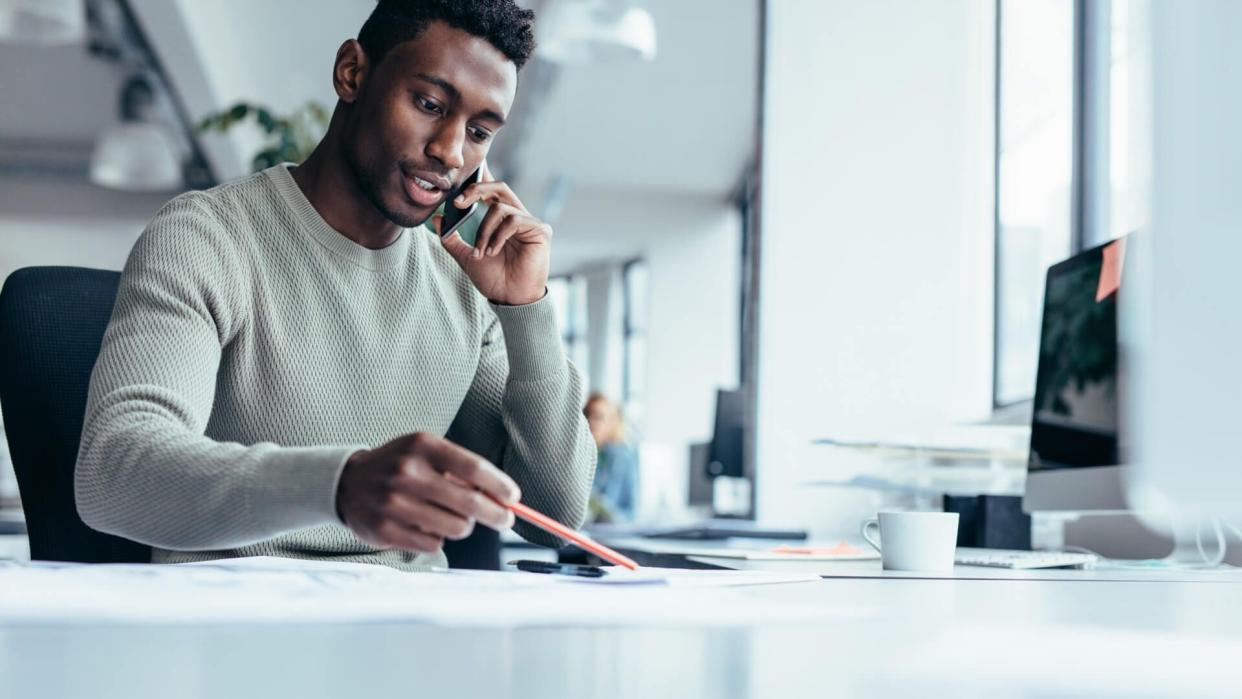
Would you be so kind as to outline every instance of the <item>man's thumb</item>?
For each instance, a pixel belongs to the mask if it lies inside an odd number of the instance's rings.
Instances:
[[[474,249],[467,244],[455,230],[450,236],[440,236],[440,240],[443,247],[455,259],[460,263],[464,263],[470,256]],[[440,229],[442,217],[437,215],[434,221],[436,231],[438,236]]]

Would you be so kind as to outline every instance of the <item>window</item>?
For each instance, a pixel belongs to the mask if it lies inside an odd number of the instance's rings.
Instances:
[[[1069,256],[1074,251],[1075,123],[1075,6],[1073,0],[998,0],[997,75],[996,316],[994,402],[998,407],[1029,399],[1034,393],[1044,278],[1047,267]]]
[[[1045,268],[1081,250],[1144,228],[1149,219],[1151,108],[1149,89],[1150,47],[1147,31],[1149,4],[1135,0],[998,0],[997,55],[996,327],[994,404],[999,407],[1031,398],[1037,359]]]
[[[623,298],[623,359],[622,400],[626,406],[627,418],[633,422],[641,422],[645,380],[647,327],[647,266],[642,260],[635,260],[624,265],[622,272]]]
[[[585,375],[589,375],[589,359],[587,333],[587,289],[585,279],[578,275],[551,277],[548,282],[548,294],[557,314],[557,323],[560,330],[566,354],[581,371]]]
[[[1147,156],[1150,131],[1150,98],[1144,76],[1149,75],[1145,49],[1147,42],[1143,9],[1145,5],[1129,0],[1115,0],[1107,4],[1108,22],[1101,22],[1102,33],[1091,36],[1108,44],[1107,107],[1108,113],[1108,177],[1109,189],[1107,238],[1113,239],[1143,228],[1149,221],[1147,178],[1151,173]]]

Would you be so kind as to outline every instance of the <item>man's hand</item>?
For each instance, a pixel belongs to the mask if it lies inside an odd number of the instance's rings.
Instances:
[[[512,479],[483,458],[440,437],[425,433],[416,433],[400,437],[376,449],[359,451],[350,458],[342,472],[337,493],[337,509],[346,525],[362,540],[376,546],[429,553],[440,549],[445,539],[462,539],[469,535],[477,521],[497,529],[510,528],[514,523],[513,514],[484,495],[489,494],[505,502],[517,502],[521,493]]]
[[[461,209],[476,201],[486,202],[489,208],[480,226],[475,246],[471,247],[455,233],[441,240],[445,248],[458,262],[481,293],[491,301],[509,305],[523,305],[540,300],[545,294],[549,270],[551,227],[529,213],[506,183],[494,181],[485,166],[479,181],[467,188],[453,203]],[[443,218],[438,215],[434,219],[434,229],[439,235]]]

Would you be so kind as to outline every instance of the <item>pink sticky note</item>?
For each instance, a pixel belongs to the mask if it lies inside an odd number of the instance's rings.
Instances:
[[[1096,294],[1096,303],[1100,302],[1119,289],[1122,277],[1125,253],[1125,239],[1120,239],[1106,246],[1103,250],[1103,262]]]

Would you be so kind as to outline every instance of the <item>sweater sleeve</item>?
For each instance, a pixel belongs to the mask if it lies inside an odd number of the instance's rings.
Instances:
[[[575,529],[584,521],[595,466],[596,450],[581,409],[584,398],[582,377],[563,353],[551,300],[546,298],[526,306],[491,306],[492,319],[484,335],[480,362],[475,379],[449,431],[448,438],[495,462],[519,484],[525,504]],[[519,520],[514,530],[533,543],[557,548],[566,542]]]
[[[247,445],[214,441],[204,435],[212,408],[222,351],[248,321],[246,275],[236,246],[216,218],[190,194],[175,198],[158,213],[136,243],[123,271],[115,305],[91,379],[74,481],[77,508],[84,521],[92,528],[160,548],[191,551],[239,547],[297,529],[338,521],[334,504],[337,481],[349,455],[362,446],[284,447],[269,443]]]

